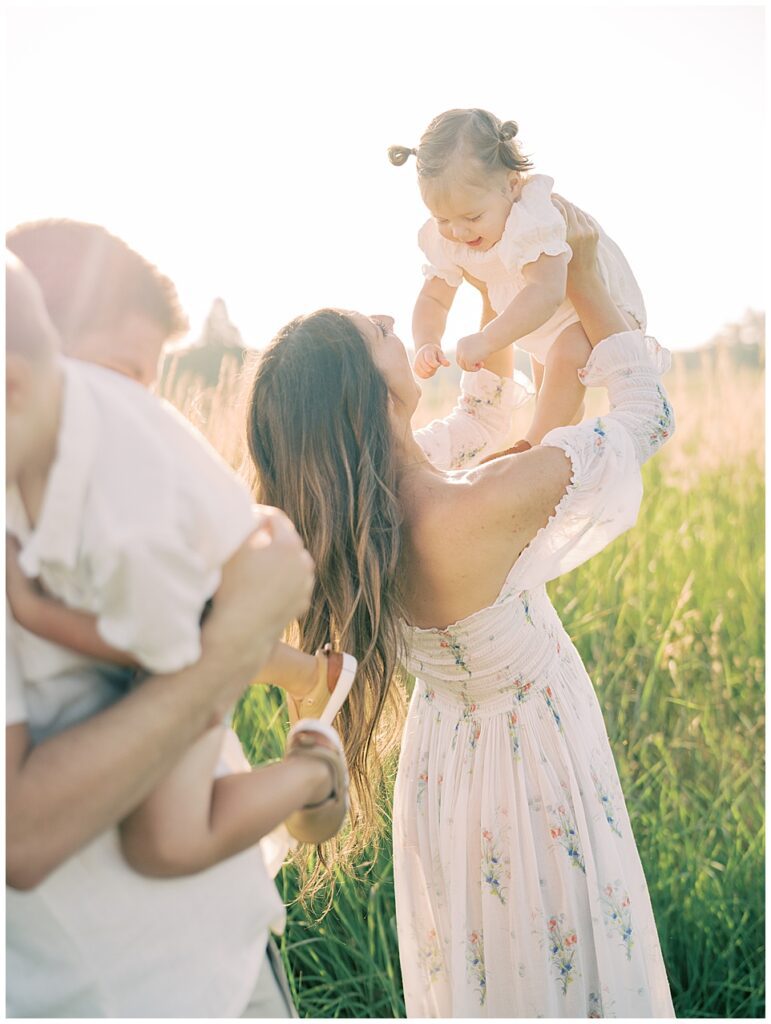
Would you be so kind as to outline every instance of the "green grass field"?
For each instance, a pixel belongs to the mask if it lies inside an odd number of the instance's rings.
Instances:
[[[762,1017],[764,1012],[764,849],[763,752],[764,734],[762,388],[761,374],[740,368],[727,372],[705,366],[696,371],[676,368],[667,382],[678,419],[678,433],[668,449],[644,468],[646,492],[638,525],[587,564],[551,585],[550,594],[597,687],[648,881],[678,1017]],[[338,878],[333,908],[320,922],[296,903],[295,869],[286,867],[277,881],[290,910],[283,946],[301,1017],[403,1017],[390,856],[387,837],[364,879]],[[238,711],[237,728],[254,760],[280,755],[285,727],[278,693],[251,692]],[[443,413],[452,401],[433,398],[429,414]]]

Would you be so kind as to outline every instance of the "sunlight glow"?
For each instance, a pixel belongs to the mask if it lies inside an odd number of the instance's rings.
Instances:
[[[626,254],[644,290],[651,331],[670,347],[698,346],[749,306],[763,307],[762,240],[757,197],[762,194],[762,9],[746,7],[557,8],[502,5],[259,4],[244,6],[50,6],[28,3],[7,6],[7,225],[49,215],[103,222],[173,277],[196,330],[216,295],[224,297],[247,342],[262,346],[289,317],[328,304],[394,314],[403,340],[409,341],[412,304],[421,283],[417,230],[427,216],[416,188],[414,163],[393,169],[385,156],[389,143],[414,145],[430,117],[452,106],[483,106],[519,122],[522,144],[561,192],[596,216]],[[449,324],[446,347],[477,324],[477,297],[466,287]]]

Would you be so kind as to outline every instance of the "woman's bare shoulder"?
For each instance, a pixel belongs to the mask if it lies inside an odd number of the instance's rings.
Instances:
[[[547,521],[564,495],[570,482],[572,469],[570,460],[561,449],[549,446],[538,446],[526,452],[502,457],[477,468],[474,472],[474,483],[480,516],[493,528],[501,529],[509,535],[513,532],[523,534],[526,544]]]

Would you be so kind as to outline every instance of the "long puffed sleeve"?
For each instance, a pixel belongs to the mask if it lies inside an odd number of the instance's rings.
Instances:
[[[598,344],[580,375],[584,384],[608,387],[610,413],[575,426],[557,428],[546,435],[541,444],[561,448],[572,462],[571,482],[554,513],[515,563],[506,589],[525,590],[558,577],[586,561],[636,522],[642,496],[641,465],[674,434],[674,414],[659,377],[670,365],[669,353],[639,331],[617,334]]]
[[[453,410],[446,418],[436,420],[415,433],[415,439],[433,463],[440,469],[447,470],[471,467],[479,463],[481,459],[503,447],[510,427],[512,411],[531,397],[535,391],[528,377],[516,370],[513,379],[503,378],[483,369],[474,373],[463,372],[461,379],[461,393]]]

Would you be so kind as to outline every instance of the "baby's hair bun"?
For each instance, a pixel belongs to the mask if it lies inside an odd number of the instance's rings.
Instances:
[[[504,142],[514,138],[518,133],[518,124],[514,121],[510,120],[502,123],[499,130],[499,137],[500,141]]]
[[[401,146],[390,146],[388,149],[388,156],[391,163],[396,166],[400,166],[406,163],[406,162],[411,155],[417,155],[417,150],[414,148],[409,148]]]

